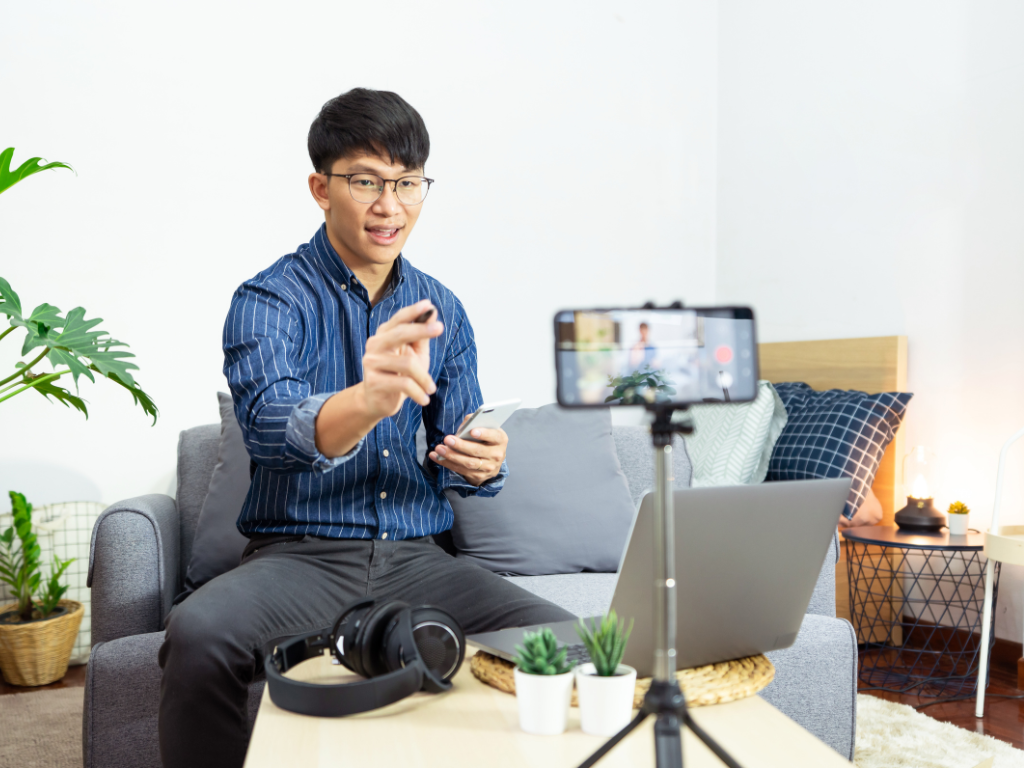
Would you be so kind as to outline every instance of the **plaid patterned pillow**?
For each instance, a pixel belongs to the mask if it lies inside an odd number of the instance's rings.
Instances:
[[[862,392],[845,390],[815,391],[805,383],[779,383],[775,387],[786,409],[789,419],[776,444],[770,460],[767,481],[849,477],[854,481],[843,514],[851,519],[863,501],[873,480],[884,451],[902,422],[907,406],[913,395],[909,393],[883,393],[871,395]]]

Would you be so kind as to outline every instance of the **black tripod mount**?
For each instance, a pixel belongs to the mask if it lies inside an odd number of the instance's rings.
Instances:
[[[693,426],[684,419],[687,406],[657,403],[647,407],[655,415],[651,427],[654,450],[656,488],[655,492],[654,556],[655,562],[655,652],[653,681],[635,718],[578,767],[590,768],[649,716],[656,717],[654,729],[656,768],[683,768],[681,728],[687,727],[729,768],[742,768],[721,746],[695,723],[688,711],[684,695],[676,678],[676,604],[674,516],[672,490],[672,440],[674,433],[690,434]]]

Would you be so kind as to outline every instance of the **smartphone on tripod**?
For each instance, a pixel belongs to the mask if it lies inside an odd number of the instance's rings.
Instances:
[[[558,403],[564,407],[653,406],[681,406],[698,403],[744,402],[755,399],[757,392],[758,362],[754,315],[750,307],[727,307],[564,310],[555,315],[555,348]]]

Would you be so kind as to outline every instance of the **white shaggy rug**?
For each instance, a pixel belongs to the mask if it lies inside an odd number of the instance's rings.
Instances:
[[[999,740],[935,720],[909,706],[890,702],[868,695],[857,695],[857,724],[855,764],[858,768],[1024,768],[1024,753]]]

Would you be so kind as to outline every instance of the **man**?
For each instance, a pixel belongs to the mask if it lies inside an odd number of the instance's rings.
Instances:
[[[647,322],[641,322],[638,329],[640,337],[630,349],[630,365],[634,370],[638,370],[643,366],[655,367],[657,351],[657,348],[650,342],[649,337],[650,328]]]
[[[280,639],[332,624],[345,604],[366,596],[435,605],[451,613],[468,633],[563,620],[572,615],[487,571],[446,554],[430,537],[450,529],[454,515],[443,491],[486,497],[497,495],[505,480],[507,435],[500,429],[473,429],[474,442],[454,437],[465,417],[481,405],[473,330],[459,300],[439,282],[414,268],[400,253],[420,214],[431,180],[423,176],[430,140],[420,115],[396,94],[356,88],[326,103],[309,130],[310,190],[326,220],[310,241],[242,285],[235,294],[224,328],[225,371],[252,465],[252,482],[237,525],[250,540],[239,566],[204,585],[171,611],[160,659],[163,670],[159,724],[161,753],[165,768],[242,766],[248,741],[247,688],[262,669],[264,651]],[[431,447],[427,457],[416,456],[415,432],[422,421]]]

